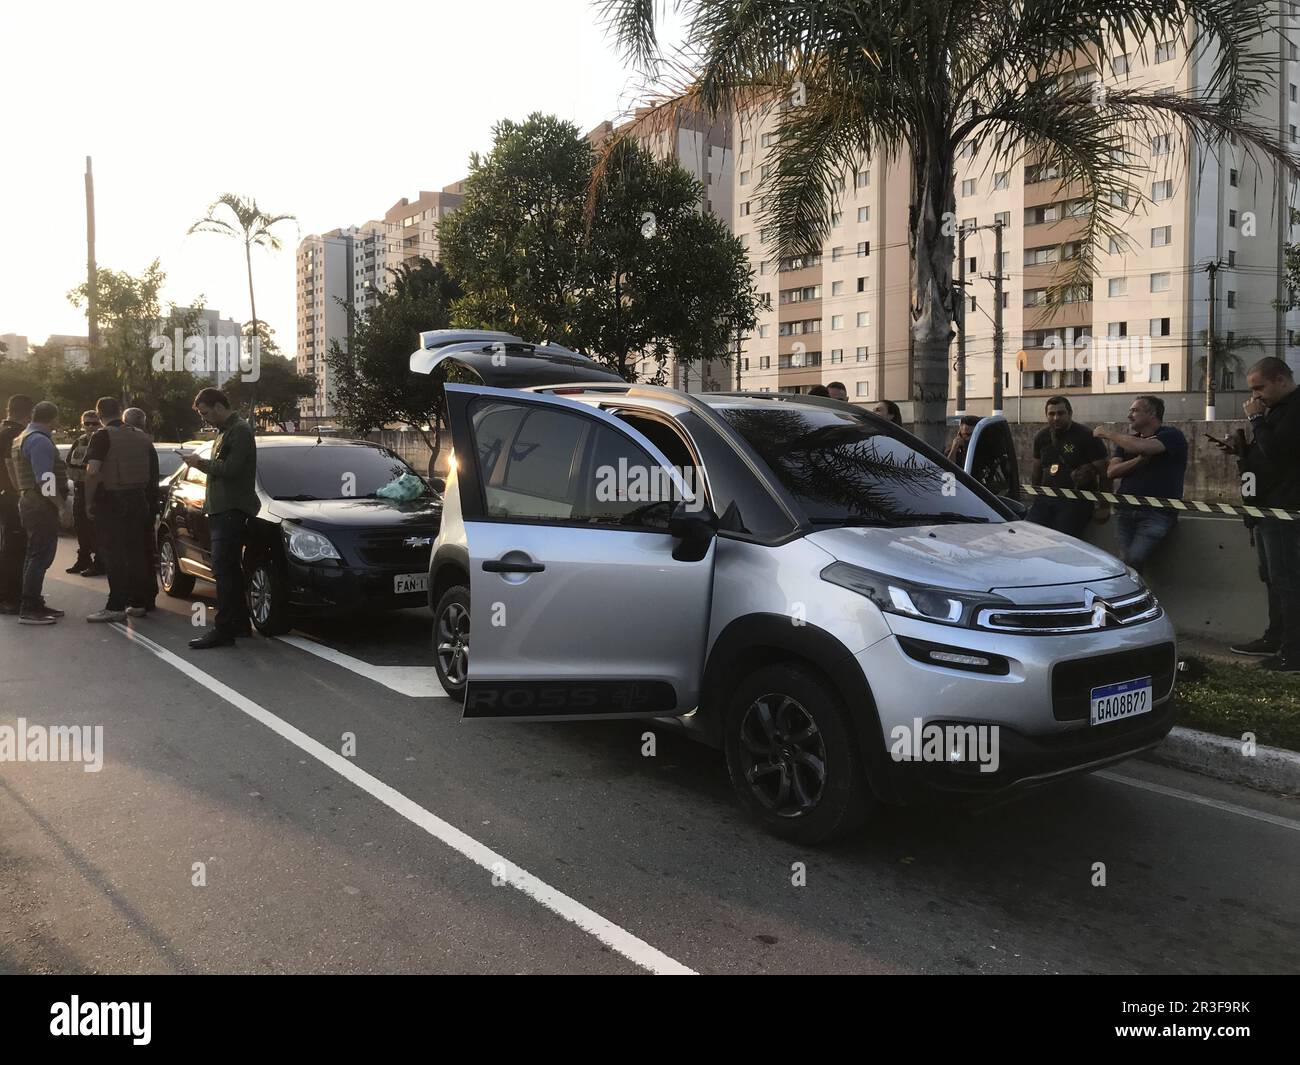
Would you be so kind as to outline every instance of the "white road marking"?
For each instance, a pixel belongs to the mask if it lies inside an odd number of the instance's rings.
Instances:
[[[635,964],[655,974],[695,975],[694,971],[517,866],[324,745],[200,669],[124,624],[113,623],[111,627],[311,756],[440,841],[492,874],[495,880],[508,884],[589,934]]]
[[[1091,775],[1162,795],[1183,799],[1190,802],[1246,817],[1294,831],[1300,831],[1300,822],[1277,815],[1270,814],[1147,781],[1125,776],[1106,770],[1100,770]]]
[[[446,692],[439,684],[436,672],[432,665],[427,667],[374,665],[312,640],[293,635],[282,635],[279,640],[362,676],[403,695],[420,698],[434,697],[447,698]]]

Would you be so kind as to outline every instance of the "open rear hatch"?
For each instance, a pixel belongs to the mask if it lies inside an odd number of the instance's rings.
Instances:
[[[454,366],[467,371],[485,386],[504,388],[517,388],[574,383],[625,383],[621,377],[583,354],[556,344],[546,343],[536,344],[505,332],[453,330],[434,330],[421,333],[421,347],[409,357],[411,372],[429,374],[439,367]]]

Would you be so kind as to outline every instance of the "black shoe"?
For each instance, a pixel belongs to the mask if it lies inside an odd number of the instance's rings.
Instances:
[[[54,613],[40,607],[22,609],[19,616],[19,623],[26,625],[54,625],[58,619]]]
[[[1271,672],[1283,673],[1300,674],[1300,661],[1288,659],[1279,653],[1261,661],[1260,667]]]
[[[42,599],[41,610],[45,613],[53,616],[59,618],[66,616],[66,611],[52,607]]]
[[[1280,650],[1280,645],[1265,638],[1260,638],[1249,642],[1232,645],[1229,650],[1235,654],[1247,656],[1255,656],[1264,657],[1277,655]]]
[[[233,637],[227,634],[214,631],[200,637],[189,641],[189,648],[194,649],[204,649],[234,645],[235,641]]]
[[[81,571],[79,575],[85,577],[97,577],[106,576],[106,570],[100,563],[94,563],[88,568]]]
[[[64,570],[66,574],[83,575],[83,571],[90,568],[91,563],[78,560],[75,564]]]
[[[20,603],[9,601],[0,602],[0,615],[16,615],[20,613]]]

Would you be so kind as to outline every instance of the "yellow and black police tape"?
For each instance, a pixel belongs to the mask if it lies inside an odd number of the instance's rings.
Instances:
[[[1276,508],[1153,497],[1038,486],[1022,484],[1021,488],[1025,495],[1084,500],[1095,502],[1121,503],[1144,508],[1157,508],[1220,516],[1263,518],[1272,518],[1284,520],[1300,520],[1300,513]]]

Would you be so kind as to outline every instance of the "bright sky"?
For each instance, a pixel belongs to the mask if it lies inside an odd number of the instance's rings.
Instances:
[[[224,191],[255,195],[264,210],[298,217],[280,228],[282,251],[253,253],[259,316],[273,327],[283,350],[292,352],[295,332],[294,250],[300,236],[378,217],[398,199],[441,188],[465,176],[469,153],[490,148],[492,123],[542,110],[573,121],[584,131],[635,104],[640,79],[614,54],[589,0],[375,0],[345,5],[231,1],[42,2],[5,4],[0,16],[5,96],[0,179],[6,250],[0,258],[0,333],[24,334],[35,345],[52,333],[85,334],[87,322],[64,294],[85,279],[84,163],[94,156],[98,265],[138,273],[156,256],[169,277],[164,296],[184,305],[201,294],[206,305],[242,322],[250,316],[242,243],[216,235],[186,236],[186,229]]]

